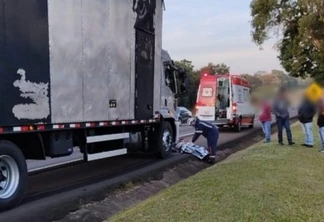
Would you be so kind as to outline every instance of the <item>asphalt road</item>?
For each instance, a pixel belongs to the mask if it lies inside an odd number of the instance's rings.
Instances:
[[[48,158],[45,160],[27,160],[27,164],[29,172],[35,171],[60,165],[83,160],[83,155],[79,152],[78,148],[75,148],[75,151],[69,156],[58,158]],[[219,139],[219,143],[221,143],[234,139],[238,138],[248,133],[249,128],[242,128],[242,131],[239,133],[231,131],[233,130],[227,129],[222,129],[220,133]],[[180,137],[189,137],[193,135],[194,131],[193,127],[192,127],[184,125],[180,127]],[[206,145],[206,142],[202,136],[197,142],[197,144],[204,145],[202,146]],[[255,121],[255,126],[256,128],[260,128],[261,126],[259,121],[257,117]],[[297,111],[293,108],[290,112],[292,116],[296,115]],[[274,117],[273,120],[274,122]]]

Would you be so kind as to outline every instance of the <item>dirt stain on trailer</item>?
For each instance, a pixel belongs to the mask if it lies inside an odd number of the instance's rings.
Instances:
[[[47,118],[50,114],[49,100],[48,93],[48,83],[37,83],[26,80],[26,71],[23,69],[18,69],[17,74],[21,76],[20,79],[16,80],[13,85],[18,88],[21,92],[20,96],[24,98],[32,101],[32,103],[18,104],[13,107],[12,111],[14,115],[17,119],[27,119],[32,120],[39,119],[43,119]]]

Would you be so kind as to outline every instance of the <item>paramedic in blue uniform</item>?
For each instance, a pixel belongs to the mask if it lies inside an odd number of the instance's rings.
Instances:
[[[188,120],[188,124],[195,127],[195,133],[192,139],[192,143],[195,143],[198,138],[202,135],[207,139],[208,146],[209,150],[209,157],[208,162],[212,164],[216,163],[215,162],[215,158],[219,133],[218,128],[214,125],[208,122],[197,119],[199,118],[193,119],[195,118],[191,118],[189,119]]]

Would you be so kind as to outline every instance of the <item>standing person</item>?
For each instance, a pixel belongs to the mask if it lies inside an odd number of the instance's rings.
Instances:
[[[324,103],[322,100],[320,103],[320,107],[318,115],[317,124],[319,128],[319,135],[321,143],[321,152],[324,153]]]
[[[217,98],[219,102],[220,106],[219,108],[222,109],[226,109],[227,104],[226,103],[224,95],[220,94],[218,94]]]
[[[299,121],[302,125],[305,141],[302,145],[306,147],[313,147],[314,140],[313,131],[313,118],[316,113],[315,105],[310,101],[305,96],[298,110],[298,117]]]
[[[260,115],[259,118],[259,119],[261,123],[262,129],[265,135],[265,143],[270,143],[271,139],[271,112],[272,112],[270,104],[268,102],[264,101],[262,104],[261,110],[262,110]]]
[[[199,118],[193,119],[195,118],[191,118],[187,120],[188,124],[195,127],[195,133],[192,139],[192,143],[195,143],[198,138],[202,135],[207,139],[208,146],[209,150],[209,156],[208,161],[211,165],[215,163],[215,158],[217,147],[217,145],[219,134],[218,128],[214,125],[208,122],[197,119]]]
[[[278,142],[280,145],[284,145],[282,133],[283,133],[283,128],[285,128],[289,145],[293,145],[295,144],[292,139],[292,135],[290,127],[289,112],[289,103],[286,94],[286,90],[283,88],[281,88],[273,106],[273,113],[275,113],[278,130]]]

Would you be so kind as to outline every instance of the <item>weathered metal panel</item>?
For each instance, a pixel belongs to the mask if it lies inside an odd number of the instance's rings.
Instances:
[[[50,93],[49,86],[50,82],[49,73],[49,61],[47,13],[47,0],[32,1],[15,0],[0,1],[1,6],[0,9],[0,69],[0,94],[2,97],[0,104],[0,125],[17,125],[39,123],[41,122],[46,123],[50,123]]]
[[[4,14],[5,6],[5,0],[0,0],[0,52],[1,54],[4,50],[5,34],[5,12]]]
[[[163,14],[162,2],[161,0],[157,0],[156,3],[156,7],[155,16],[154,21],[155,19],[155,59],[154,74],[155,72],[154,79],[154,103],[153,107],[154,111],[159,111],[161,107],[160,108],[161,98],[161,87],[162,67],[163,65],[161,60],[162,46],[162,28],[163,22],[162,24]]]
[[[118,119],[129,119],[133,114],[134,107],[130,106],[132,100],[131,83],[132,78],[131,77],[132,72],[131,69],[132,65],[131,56],[132,43],[133,39],[132,27],[134,24],[130,24],[131,10],[132,5],[129,0],[118,0],[109,1],[109,45],[110,49],[109,54],[109,68],[108,99],[117,101],[117,107],[109,109],[109,120]]]
[[[154,42],[155,36],[151,34],[141,30],[137,30],[136,33],[136,79],[135,88],[136,86],[136,93],[137,95],[135,101],[136,107],[135,114],[135,118],[140,120],[143,119],[147,119],[152,118],[153,114],[154,93],[154,49],[155,45]]]
[[[152,118],[154,111],[154,83],[155,69],[154,71],[155,63],[155,21],[154,19],[156,11],[156,0],[146,1],[142,0],[134,1],[133,9],[137,16],[135,26],[136,31],[135,70],[136,74],[135,85],[135,90],[136,94],[135,99],[135,119],[143,119]]]
[[[130,118],[133,119],[135,118],[135,48],[136,34],[134,26],[137,17],[136,13],[133,12],[133,8],[129,8],[130,12],[130,36],[129,34],[130,39],[130,43],[131,49],[130,47],[130,52],[131,58],[130,56],[131,66],[131,72],[130,91]],[[133,4],[133,0],[127,0],[129,1],[129,5],[131,5]]]
[[[109,4],[113,1],[105,0],[83,0],[82,10],[83,18],[83,63],[84,83],[83,87],[84,109],[84,121],[97,121],[109,119],[109,93],[108,95],[109,87],[110,65],[110,57],[114,56],[110,54],[110,48],[109,39],[111,34],[109,28]],[[120,40],[124,37],[120,36]],[[120,94],[123,91],[119,90]],[[125,110],[129,108],[126,106]]]
[[[52,99],[51,103],[52,119],[52,123],[63,122],[68,122],[83,121],[83,81],[82,58],[82,16],[81,12],[82,4],[82,0],[48,0],[49,22],[50,61],[51,83],[51,89]]]

